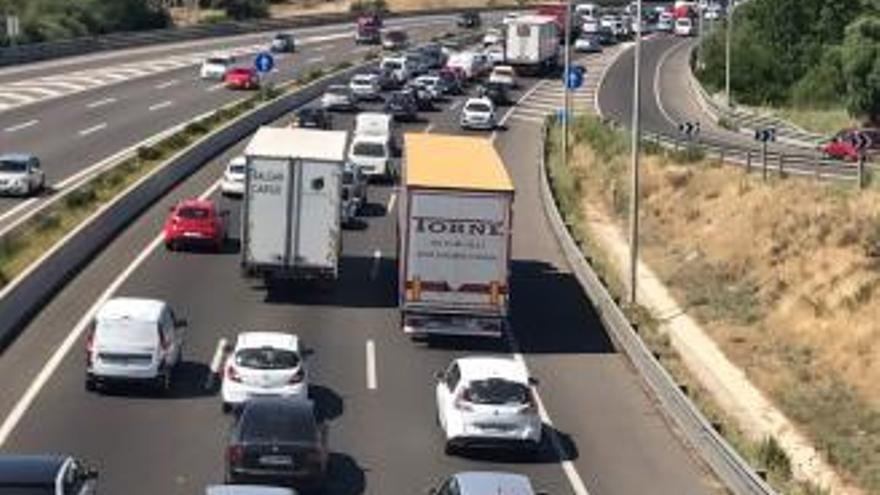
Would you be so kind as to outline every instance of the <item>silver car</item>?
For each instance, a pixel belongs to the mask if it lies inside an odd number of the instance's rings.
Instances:
[[[379,78],[378,74],[357,74],[350,79],[349,87],[354,95],[361,100],[376,100],[381,99],[381,90]]]
[[[470,472],[463,472],[455,474],[446,479],[439,487],[432,488],[427,492],[431,495],[476,495],[497,494],[542,495],[542,492],[535,493],[528,477],[518,474],[498,472],[485,472],[474,471]]]
[[[356,97],[350,88],[344,85],[330,85],[325,91],[321,99],[321,106],[326,110],[336,110],[340,109],[349,110],[356,108],[357,102]]]
[[[45,185],[45,175],[40,166],[39,158],[29,154],[5,154],[0,156],[0,194],[7,195],[28,196],[43,189]]]

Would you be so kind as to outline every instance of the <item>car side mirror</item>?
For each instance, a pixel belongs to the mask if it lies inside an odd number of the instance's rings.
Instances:
[[[538,379],[533,377],[529,377],[528,380],[529,385],[535,387],[539,385],[539,381]]]
[[[188,321],[184,318],[180,318],[176,320],[175,325],[178,328],[184,328],[188,327]]]
[[[444,379],[445,373],[442,371],[436,371],[433,376],[435,376],[433,377],[439,381],[441,381]]]

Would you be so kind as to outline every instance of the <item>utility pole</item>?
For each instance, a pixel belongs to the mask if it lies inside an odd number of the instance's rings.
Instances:
[[[735,10],[735,4],[731,2],[725,17],[725,90],[726,106],[730,109],[732,100],[731,95],[730,79],[731,67],[731,35],[733,28],[733,17]]]
[[[570,115],[570,94],[568,86],[568,79],[571,66],[571,54],[570,50],[571,28],[571,18],[572,0],[567,0],[566,7],[564,37],[564,68],[562,81],[563,83],[563,124],[562,147],[562,165],[568,167],[568,158]]]
[[[640,79],[642,22],[642,0],[637,0],[636,10],[637,28],[634,52],[634,70],[632,116],[632,140],[631,173],[630,212],[630,267],[629,302],[635,305],[637,297],[637,277],[639,234],[639,197],[640,193],[639,180],[640,127]]]

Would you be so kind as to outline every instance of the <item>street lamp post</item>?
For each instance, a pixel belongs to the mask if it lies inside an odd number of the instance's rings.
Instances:
[[[634,52],[634,69],[632,119],[631,180],[630,205],[630,266],[629,301],[632,305],[636,303],[637,287],[638,248],[639,242],[639,197],[640,193],[639,180],[640,128],[640,79],[642,22],[642,0],[637,0],[636,9],[637,28]]]

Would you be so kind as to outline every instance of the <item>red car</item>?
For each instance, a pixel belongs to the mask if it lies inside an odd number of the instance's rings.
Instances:
[[[859,153],[854,146],[853,141],[855,132],[859,132],[867,137],[869,141],[868,148],[865,150],[867,154],[876,154],[880,148],[880,130],[876,129],[845,129],[840,131],[832,138],[820,146],[820,151],[828,157],[853,162],[859,161]]]
[[[260,85],[259,77],[255,69],[251,68],[240,67],[230,69],[226,74],[224,80],[226,87],[233,89],[258,89]]]
[[[209,200],[188,199],[180,202],[171,208],[169,216],[163,228],[164,241],[168,250],[174,250],[186,246],[198,247],[202,246],[211,248],[217,251],[222,249],[226,235],[226,216],[228,212],[218,210],[215,203]]]

